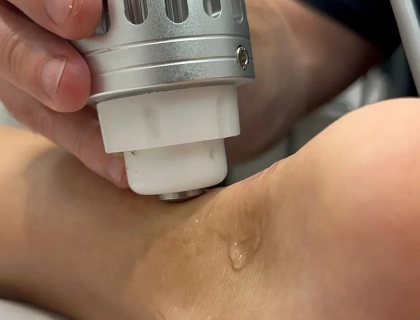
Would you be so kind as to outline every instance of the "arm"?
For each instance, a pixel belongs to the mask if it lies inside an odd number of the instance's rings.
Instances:
[[[259,202],[235,206],[242,213],[234,215],[230,199],[235,199],[236,188],[213,192],[189,203],[176,205],[163,204],[153,198],[143,197],[121,190],[90,172],[74,158],[36,134],[13,129],[0,128],[0,293],[0,297],[21,300],[56,311],[73,319],[92,320],[136,319],[140,316],[145,319],[156,319],[158,313],[163,319],[207,319],[207,314],[241,310],[245,313],[251,310],[241,304],[246,295],[255,292],[249,288],[261,287],[257,271],[260,259],[256,257],[245,272],[235,272],[227,252],[237,236],[238,224],[249,229],[247,235],[257,237],[252,228],[262,222],[253,209]],[[244,293],[239,300],[236,296],[242,289]],[[253,192],[255,198],[260,192]]]
[[[296,0],[247,0],[248,19],[250,24],[256,70],[256,81],[241,89],[240,103],[242,135],[228,142],[229,157],[234,161],[246,159],[259,153],[276,143],[286,134],[295,121],[306,113],[320,106],[338,94],[374,65],[380,62],[381,56],[378,48],[335,21]]]
[[[417,320],[419,312],[418,295],[420,284],[420,238],[418,234],[420,205],[417,194],[420,187],[420,160],[418,124],[420,120],[419,100],[396,100],[359,110],[339,120],[296,154],[248,180],[181,205],[168,205],[118,189],[90,172],[67,154],[34,134],[10,129],[0,129],[0,289],[0,297],[26,301],[78,320],[116,320],[148,319],[167,320],[269,320],[278,319],[327,320],[368,318],[374,320],[394,319]]]

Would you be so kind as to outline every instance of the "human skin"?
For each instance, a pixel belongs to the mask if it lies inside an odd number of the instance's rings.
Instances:
[[[138,319],[177,320],[242,319],[257,320],[289,319],[306,320],[389,320],[393,319],[418,320],[420,315],[420,198],[420,164],[419,99],[388,101],[353,112],[339,120],[316,137],[297,153],[253,177],[229,187],[213,191],[195,200],[182,204],[164,204],[151,197],[142,197],[121,189],[92,173],[71,156],[37,134],[8,128],[0,130],[0,297],[27,302],[52,310],[76,320],[131,320]],[[242,242],[242,258],[231,246]],[[234,257],[239,270],[234,269],[229,253]]]
[[[247,10],[253,46],[253,56],[256,72],[256,81],[239,90],[239,103],[242,135],[227,142],[228,158],[233,163],[242,162],[266,150],[284,136],[296,120],[308,112],[320,106],[345,88],[381,59],[378,50],[358,36],[337,23],[294,0],[246,0]],[[0,90],[0,98],[13,116],[33,130],[38,132],[76,156],[90,169],[120,187],[128,187],[122,158],[105,154],[96,114],[88,107],[83,108],[88,98],[91,86],[90,72],[82,56],[63,39],[81,39],[94,32],[101,14],[101,0],[73,0],[73,9],[69,12],[69,17],[61,24],[54,23],[44,8],[45,0],[0,0]],[[49,97],[41,86],[43,67],[47,62],[58,58],[67,60],[62,72],[55,72],[56,79],[52,76],[48,78],[52,82],[56,81],[57,87],[53,98]],[[68,1],[61,1],[62,6],[68,10]],[[19,8],[20,13],[12,4]]]

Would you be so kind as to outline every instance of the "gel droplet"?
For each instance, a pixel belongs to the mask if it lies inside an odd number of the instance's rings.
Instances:
[[[237,242],[236,242],[230,247],[229,256],[230,257],[232,264],[233,268],[237,271],[239,271],[244,268],[248,261],[247,262],[248,257],[248,253],[245,249],[243,245]]]
[[[261,236],[260,231],[258,227],[256,227],[255,241],[254,242],[253,247],[254,251],[257,251],[259,249],[261,241]]]

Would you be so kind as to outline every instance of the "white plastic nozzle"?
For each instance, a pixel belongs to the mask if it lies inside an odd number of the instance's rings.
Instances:
[[[123,98],[100,103],[97,107],[106,153],[124,153],[129,184],[131,189],[138,194],[147,195],[153,195],[182,192],[191,190],[207,188],[223,181],[227,174],[227,164],[224,143],[225,138],[239,135],[240,131],[237,97],[237,90],[235,86],[215,86],[158,92]]]

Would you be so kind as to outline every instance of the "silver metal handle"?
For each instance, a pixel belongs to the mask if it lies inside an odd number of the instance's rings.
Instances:
[[[416,0],[391,0],[391,3],[398,26],[400,33],[402,42],[414,80],[418,92],[420,92],[420,23],[415,1]]]

